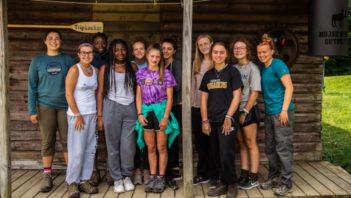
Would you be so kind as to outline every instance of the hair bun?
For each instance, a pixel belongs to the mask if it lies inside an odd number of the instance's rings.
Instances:
[[[273,39],[266,33],[264,34],[263,34],[261,38],[262,42],[262,44],[269,44]]]

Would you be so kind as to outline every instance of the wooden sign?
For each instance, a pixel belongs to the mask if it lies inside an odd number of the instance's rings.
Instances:
[[[48,28],[67,29],[71,29],[78,32],[87,33],[92,33],[103,32],[103,23],[101,22],[80,22],[70,25],[36,25],[12,24],[8,24],[8,27],[11,28]]]

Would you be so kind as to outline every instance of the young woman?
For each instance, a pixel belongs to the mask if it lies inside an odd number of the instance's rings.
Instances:
[[[202,128],[203,132],[210,136],[210,155],[220,173],[221,182],[214,188],[209,190],[208,196],[219,196],[226,193],[227,198],[234,198],[237,194],[237,179],[235,171],[235,138],[238,127],[237,119],[239,114],[238,110],[240,99],[242,83],[239,71],[234,67],[228,65],[228,60],[229,54],[228,50],[223,42],[216,42],[212,45],[211,52],[211,56],[213,61],[214,67],[205,73],[200,86],[201,94],[201,106]]]
[[[143,149],[145,140],[147,147],[151,178],[149,183],[145,185],[145,192],[149,192],[162,193],[165,187],[165,174],[168,160],[167,145],[170,147],[175,138],[179,135],[179,126],[175,116],[171,113],[173,94],[173,87],[177,85],[174,78],[169,70],[165,69],[161,60],[162,58],[162,51],[159,44],[153,44],[148,47],[146,55],[149,67],[138,70],[137,74],[137,83],[136,100],[138,120],[135,128],[138,134],[138,144],[141,149]],[[159,171],[157,172],[157,167]]]
[[[108,164],[109,172],[114,181],[114,192],[119,193],[126,191],[131,191],[135,188],[130,178],[132,174],[134,166],[135,144],[135,135],[134,131],[135,123],[137,119],[136,115],[135,100],[135,85],[136,87],[135,71],[129,59],[128,45],[123,39],[114,39],[109,45],[109,63],[100,67],[98,95],[98,114],[97,119],[98,129],[101,130],[104,126],[108,156]]]
[[[144,150],[136,149],[136,152],[134,160],[134,169],[133,179],[132,179],[135,185],[140,184],[148,184],[150,180],[150,175],[148,157],[147,150],[146,148],[142,149]],[[145,68],[147,67],[146,52],[146,45],[147,47],[146,41],[142,38],[138,37],[133,41],[132,46],[131,45],[133,55],[135,59],[131,61],[134,66],[139,69]]]
[[[92,174],[97,144],[96,125],[96,90],[98,86],[97,78],[98,74],[98,70],[91,65],[93,58],[93,46],[89,43],[81,43],[78,48],[78,53],[79,61],[76,65],[72,66],[68,72],[66,79],[66,97],[69,107],[67,112],[68,128],[68,162],[66,180],[68,187],[68,195],[70,198],[79,197],[79,190],[86,193],[91,194],[97,193],[98,191],[97,187],[93,187],[88,181]]]
[[[51,168],[55,151],[56,133],[58,130],[66,164],[68,159],[67,150],[67,119],[66,115],[67,107],[67,102],[65,96],[65,78],[68,70],[75,62],[72,57],[60,51],[62,40],[60,32],[52,29],[46,32],[43,40],[46,47],[46,53],[37,56],[33,58],[28,71],[28,109],[30,117],[30,121],[34,124],[39,123],[42,141],[41,148],[43,170],[42,181],[40,189],[41,192],[49,192],[53,186],[51,174],[52,170]]]
[[[133,41],[132,46],[132,53],[134,57],[134,59],[131,63],[136,65],[138,69],[141,69],[147,67],[147,62],[145,54],[147,44],[145,40],[142,38],[137,38]]]
[[[164,38],[161,44],[163,56],[165,63],[165,68],[171,72],[175,78],[177,84],[174,88],[173,93],[173,101],[172,112],[175,116],[179,124],[181,130],[182,124],[182,102],[181,98],[182,80],[182,66],[181,61],[175,58],[177,48],[177,44],[175,40],[170,38]],[[180,170],[179,163],[179,140],[177,137],[169,150],[169,162],[167,167],[166,176],[166,181],[167,185],[173,189],[177,189],[178,187],[175,180],[180,180],[182,177]]]
[[[192,122],[193,132],[195,135],[195,144],[198,155],[197,171],[197,175],[193,179],[193,184],[196,185],[200,183],[207,183],[209,180],[210,182],[209,188],[213,188],[217,185],[219,177],[218,171],[214,165],[213,160],[210,160],[209,152],[210,150],[209,136],[202,132],[201,123],[201,116],[200,109],[201,99],[200,84],[205,73],[206,72],[213,67],[210,52],[211,47],[213,43],[213,40],[210,35],[206,34],[202,34],[197,37],[196,42],[195,56],[193,64],[192,89],[191,95],[192,115]]]
[[[266,154],[269,161],[269,169],[268,180],[261,184],[261,188],[268,189],[275,187],[274,192],[277,196],[283,196],[292,191],[292,180],[293,172],[292,168],[293,158],[293,137],[294,115],[294,105],[292,102],[293,86],[289,72],[289,70],[285,63],[281,60],[273,57],[275,51],[273,41],[266,33],[262,38],[262,42],[257,47],[257,54],[259,59],[264,65],[261,70],[261,79],[262,91],[265,107],[265,144]],[[279,177],[281,177],[281,181],[279,181]]]
[[[108,63],[109,53],[108,55],[107,45],[108,39],[106,34],[104,33],[99,32],[95,34],[94,35],[92,41],[94,48],[94,58],[92,64],[94,67],[99,68],[103,65],[107,64]]]
[[[259,69],[255,64],[251,62],[251,52],[252,48],[248,39],[243,37],[235,40],[232,44],[233,55],[237,62],[234,66],[240,71],[243,87],[240,104],[240,111],[239,124],[240,126],[237,134],[237,138],[240,148],[241,176],[239,180],[239,187],[248,190],[258,186],[258,170],[260,157],[259,156],[259,150],[256,139],[259,120],[259,111],[256,100],[261,89],[261,81]]]

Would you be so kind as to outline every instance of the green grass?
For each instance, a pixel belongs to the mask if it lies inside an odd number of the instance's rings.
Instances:
[[[324,82],[323,102],[322,113],[322,135],[323,155],[323,159],[330,161],[335,164],[339,165],[351,173],[351,74],[346,76],[339,76],[325,77]]]

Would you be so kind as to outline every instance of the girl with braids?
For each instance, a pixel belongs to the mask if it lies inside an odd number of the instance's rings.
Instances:
[[[201,123],[200,103],[201,101],[201,91],[199,90],[200,84],[205,73],[207,71],[213,66],[212,63],[210,52],[211,47],[213,43],[213,40],[211,36],[207,34],[202,34],[197,37],[196,42],[195,57],[193,63],[193,68],[191,100],[192,110],[192,124],[193,132],[195,135],[195,145],[197,153],[198,153],[197,174],[193,179],[193,184],[196,185],[202,183],[207,183],[209,180],[209,188],[213,188],[217,185],[219,176],[218,170],[214,166],[213,160],[210,160],[209,151],[210,151],[209,144],[209,136],[202,132]]]
[[[273,57],[275,51],[273,41],[266,33],[262,38],[262,42],[257,45],[257,53],[259,60],[263,63],[264,67],[261,68],[261,79],[262,91],[265,107],[265,150],[269,163],[269,167],[268,180],[261,184],[261,189],[267,189],[274,188],[274,193],[278,196],[283,196],[292,191],[292,180],[293,172],[292,168],[293,158],[293,137],[294,115],[294,105],[292,102],[293,86],[287,65],[281,60]],[[278,180],[281,176],[281,181]]]
[[[258,186],[258,171],[260,158],[258,145],[256,141],[258,124],[260,120],[259,111],[256,100],[261,89],[261,82],[260,73],[258,67],[252,62],[251,45],[248,39],[244,37],[235,39],[231,46],[233,55],[237,62],[234,66],[240,71],[242,82],[243,80],[243,87],[240,105],[239,130],[237,134],[237,138],[240,148],[240,154],[241,176],[239,179],[239,187],[248,190]]]
[[[173,87],[176,86],[176,82],[171,72],[167,69],[165,69],[162,59],[162,50],[159,44],[153,44],[148,47],[146,54],[148,66],[139,70],[136,75],[137,80],[136,101],[138,119],[135,130],[138,132],[138,138],[137,142],[140,148],[143,149],[146,143],[148,151],[148,155],[151,178],[148,184],[145,185],[145,192],[149,192],[162,193],[165,188],[165,174],[168,160],[167,145],[170,147],[174,140],[179,134],[180,131],[178,123],[171,111],[173,99]],[[157,166],[159,170],[157,175]]]
[[[114,39],[109,46],[109,63],[100,68],[99,76],[97,116],[97,122],[98,130],[102,130],[104,126],[108,156],[108,164],[109,172],[114,181],[114,192],[119,193],[126,191],[130,191],[134,190],[134,184],[132,183],[130,178],[132,175],[134,165],[135,143],[135,139],[134,128],[136,119],[135,96],[135,88],[136,84],[135,73],[136,68],[133,68],[129,58],[128,45],[123,39]]]

